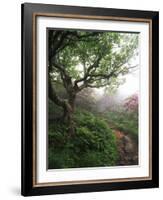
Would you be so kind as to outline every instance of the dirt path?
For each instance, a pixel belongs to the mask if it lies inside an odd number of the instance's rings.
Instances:
[[[137,165],[138,163],[138,149],[137,145],[129,135],[127,135],[124,133],[118,130],[114,130],[115,135],[117,140],[117,144],[119,155],[119,159],[117,163],[117,165]]]

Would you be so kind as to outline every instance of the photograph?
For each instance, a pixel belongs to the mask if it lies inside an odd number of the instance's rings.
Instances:
[[[48,169],[95,167],[118,166],[139,165],[139,159],[138,154],[139,132],[138,126],[139,118],[139,51],[139,33],[128,32],[101,31],[61,29],[55,29],[47,28],[47,72],[48,98],[47,96],[48,126]]]

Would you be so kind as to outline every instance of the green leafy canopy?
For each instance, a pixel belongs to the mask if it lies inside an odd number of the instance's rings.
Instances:
[[[80,90],[86,87],[96,88],[103,87],[115,87],[122,83],[121,77],[129,72],[135,66],[131,66],[132,62],[132,58],[138,53],[137,46],[138,48],[138,34],[132,33],[106,32],[100,32],[78,31],[63,31],[49,30],[49,51],[53,50],[56,44],[54,40],[61,41],[60,45],[53,55],[49,60],[52,69],[50,72],[51,79],[61,83],[63,82],[63,76],[67,75],[67,76],[71,78],[73,85],[77,84],[76,85]],[[61,70],[64,69],[64,71]]]

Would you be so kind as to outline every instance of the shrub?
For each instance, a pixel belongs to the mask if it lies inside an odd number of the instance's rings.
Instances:
[[[112,127],[114,129],[118,129],[118,130],[130,135],[137,143],[138,141],[138,116],[137,112],[128,112],[124,110],[119,111],[121,112],[115,111],[109,111],[105,113],[104,117]]]
[[[118,156],[117,152],[115,136],[113,134],[111,130],[108,126],[105,121],[95,116],[91,113],[83,110],[78,110],[74,116],[75,127],[76,127],[75,131],[75,135],[72,137],[67,137],[67,128],[63,124],[59,123],[56,125],[51,125],[49,128],[49,168],[62,168],[85,167],[108,166],[115,165]]]

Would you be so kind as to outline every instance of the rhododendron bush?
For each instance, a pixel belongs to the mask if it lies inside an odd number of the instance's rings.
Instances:
[[[138,94],[133,94],[133,95],[126,99],[125,100],[124,106],[127,111],[130,111],[135,112],[133,111],[137,112],[138,110]]]

